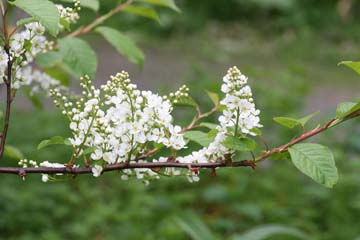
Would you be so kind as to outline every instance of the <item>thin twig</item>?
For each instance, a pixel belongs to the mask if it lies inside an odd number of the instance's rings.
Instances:
[[[125,8],[131,4],[135,0],[127,0],[127,1],[119,5],[104,15],[100,16],[97,18],[92,22],[85,26],[81,27],[75,31],[69,34],[68,37],[76,37],[87,33],[94,29],[95,27],[99,25],[112,16],[120,12]]]

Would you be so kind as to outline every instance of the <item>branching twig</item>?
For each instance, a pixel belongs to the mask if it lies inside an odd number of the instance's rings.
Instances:
[[[270,156],[279,153],[285,152],[290,146],[303,141],[329,129],[334,126],[353,118],[360,117],[360,110],[356,111],[351,113],[343,119],[333,119],[331,120],[323,126],[307,132],[298,137],[293,139],[287,143],[267,151],[259,156],[255,157],[255,160],[245,160],[233,162],[229,161],[210,163],[180,163],[175,160],[168,162],[146,162],[126,163],[114,164],[105,166],[103,170],[104,172],[127,169],[141,168],[158,169],[166,167],[187,168],[185,169],[199,168],[212,168],[210,169],[226,167],[256,167],[255,162],[264,160]],[[92,172],[90,167],[71,168],[72,167],[56,168],[32,168],[10,167],[0,167],[0,173],[18,174],[22,176],[33,173],[54,174],[74,174],[72,175],[92,173]],[[137,160],[143,159],[150,155],[145,156],[140,156]]]
[[[100,16],[97,18],[92,22],[85,26],[80,27],[80,28],[68,35],[68,37],[76,37],[87,33],[94,29],[95,27],[99,25],[112,16],[120,12],[125,8],[131,4],[134,0],[127,0],[127,1],[119,5],[104,15]]]

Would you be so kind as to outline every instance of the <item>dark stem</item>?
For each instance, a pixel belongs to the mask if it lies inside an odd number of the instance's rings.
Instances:
[[[7,73],[7,80],[5,81],[6,87],[6,111],[5,115],[3,131],[2,131],[0,139],[1,139],[0,148],[0,159],[2,159],[4,153],[5,147],[5,143],[7,135],[9,125],[11,109],[12,98],[11,89],[12,68],[12,61],[10,58],[10,54],[9,47],[10,46],[6,45],[5,50],[8,56]]]

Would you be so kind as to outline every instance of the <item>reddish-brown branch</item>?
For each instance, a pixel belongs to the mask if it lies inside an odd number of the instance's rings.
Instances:
[[[89,32],[109,18],[117,13],[121,12],[124,9],[131,4],[135,0],[127,0],[127,1],[119,5],[104,15],[101,16],[97,18],[92,22],[85,26],[81,27],[75,31],[68,35],[68,37],[76,37],[85,34]]]
[[[12,91],[11,87],[12,75],[12,66],[13,62],[10,58],[10,52],[8,36],[7,30],[6,19],[7,10],[5,10],[3,17],[3,24],[4,22],[3,29],[5,41],[5,45],[4,48],[6,52],[8,57],[7,68],[7,75],[6,80],[4,77],[4,81],[6,86],[6,107],[4,123],[3,131],[1,132],[0,141],[1,139],[0,148],[0,159],[2,158],[4,153],[7,134],[10,120],[11,107],[12,99]]]
[[[171,167],[191,169],[209,168],[212,169],[226,167],[249,167],[256,168],[256,161],[261,161],[274,154],[285,152],[290,146],[303,141],[329,129],[330,128],[338,124],[353,118],[360,116],[360,110],[357,110],[343,119],[333,119],[323,126],[307,132],[285,144],[268,151],[260,155],[253,160],[245,160],[233,162],[229,161],[210,163],[195,163],[189,164],[176,162],[176,160],[165,162],[146,162],[126,163],[114,164],[105,166],[103,171],[106,172],[127,169],[141,168],[158,169],[166,167]],[[80,174],[86,174],[92,172],[90,167],[70,168],[72,167],[64,168],[32,168],[10,167],[0,167],[0,173],[18,174],[23,177],[27,174],[35,173],[52,174],[71,174],[75,175]],[[138,158],[138,160],[146,158],[152,155],[155,151],[150,154],[146,154]]]
[[[0,139],[1,139],[0,148],[0,159],[2,158],[5,148],[5,144],[8,130],[10,118],[11,106],[12,99],[11,88],[11,81],[12,63],[10,59],[8,62],[7,72],[8,70],[7,77],[7,81],[5,82],[6,86],[6,109],[4,123],[3,131],[2,131]]]
[[[193,164],[173,162],[152,162],[126,163],[114,164],[104,167],[103,172],[127,169],[142,168],[159,169],[157,168],[171,167],[191,169],[194,168],[206,168],[227,167],[231,167],[250,166],[247,160],[243,160],[245,161],[234,162],[230,164],[225,162],[217,163],[193,163]],[[9,167],[0,167],[0,173],[21,174],[39,173],[50,174],[75,174],[73,175],[90,173],[92,172],[90,167],[72,168],[31,168]]]

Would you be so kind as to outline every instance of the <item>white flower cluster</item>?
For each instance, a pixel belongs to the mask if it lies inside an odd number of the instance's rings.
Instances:
[[[79,19],[80,18],[78,12],[81,9],[79,0],[74,0],[74,6],[73,8],[69,7],[64,7],[64,6],[60,4],[56,4],[56,6],[60,14],[60,18],[61,20],[59,24],[60,29],[68,28],[70,25],[76,23]]]
[[[81,84],[83,90],[81,99],[64,96],[59,89],[52,90],[51,94],[55,98],[54,103],[63,110],[63,114],[69,118],[70,126],[73,136],[69,139],[74,149],[73,161],[84,155],[84,159],[91,159],[91,163],[93,176],[97,177],[101,175],[105,166],[109,164],[143,162],[147,161],[138,159],[150,149],[155,149],[159,144],[175,150],[185,149],[186,144],[182,134],[182,130],[180,126],[173,125],[172,106],[179,97],[187,96],[188,89],[185,85],[168,97],[162,97],[149,91],[141,91],[137,89],[136,85],[131,83],[127,72],[120,72],[99,89],[92,86],[89,77],[83,77]],[[171,160],[165,157],[151,160],[154,162],[162,162],[175,161],[181,163],[197,163],[220,162],[225,161],[227,156],[234,152],[223,145],[226,136],[244,137],[248,135],[256,135],[255,128],[262,127],[258,116],[260,111],[256,109],[253,102],[251,89],[247,84],[247,77],[240,72],[237,67],[229,68],[228,73],[223,79],[221,90],[226,94],[221,103],[223,110],[217,126],[214,139],[209,145],[186,156],[178,157]],[[146,183],[150,180],[159,178],[159,171],[155,169],[141,168],[137,169],[126,169],[122,171],[121,179],[126,180],[131,176],[141,179]],[[161,174],[170,176],[181,175],[187,176],[190,182],[199,181],[198,170],[194,169],[182,170],[170,167],[163,170]]]
[[[171,115],[172,107],[170,102],[166,97],[162,97],[149,91],[141,91],[137,89],[136,85],[130,82],[128,73],[123,72],[111,77],[111,81],[109,81],[98,89],[91,85],[90,79],[86,76],[82,78],[83,98],[74,100],[62,95],[58,89],[53,90],[49,93],[55,97],[55,104],[63,109],[63,114],[67,115],[71,122],[69,126],[74,136],[69,139],[75,150],[73,158],[78,159],[87,149],[91,149],[90,158],[95,161],[102,160],[100,164],[96,164],[93,169],[93,176],[99,176],[102,170],[102,164],[112,164],[124,162],[131,162],[145,152],[149,144],[162,144],[167,147],[177,150],[184,148],[185,141],[181,133],[181,127],[172,125],[173,119]],[[157,175],[145,168],[140,170],[134,170],[134,173],[140,178],[145,175],[150,176]],[[123,172],[128,175],[132,174],[131,170]]]
[[[216,127],[217,133],[213,141],[206,147],[194,152],[187,156],[177,158],[176,160],[181,163],[202,163],[224,161],[226,155],[233,152],[222,144],[227,136],[238,136],[239,133],[243,138],[246,134],[257,135],[251,131],[255,128],[261,127],[259,116],[260,111],[256,109],[253,101],[251,89],[247,84],[247,77],[240,72],[238,68],[233,67],[228,70],[227,74],[223,79],[223,83],[221,90],[226,94],[224,99],[220,102],[224,107],[222,114],[219,118],[220,125]],[[200,180],[196,172],[189,170],[187,176],[190,182]],[[172,175],[180,175],[182,172],[172,170]]]
[[[0,48],[0,84],[3,83],[3,78],[7,79],[5,74],[7,70],[8,61],[11,59],[13,62],[13,66],[16,72],[22,67],[32,62],[37,53],[45,51],[48,47],[49,49],[49,44],[44,36],[43,36],[45,29],[41,24],[37,22],[33,22],[25,25],[25,30],[14,34],[10,39],[10,47],[9,51],[10,57],[7,53],[4,48]]]
[[[37,162],[33,160],[24,159],[20,159],[22,160],[19,160],[18,165],[24,168],[30,167],[34,167],[37,168],[38,166]]]
[[[251,88],[247,85],[247,77],[240,72],[238,68],[233,67],[228,70],[227,75],[223,79],[223,83],[220,90],[226,94],[225,98],[219,103],[227,107],[219,118],[220,125],[222,129],[228,129],[232,127],[241,132],[241,134],[249,134],[254,136],[257,134],[251,131],[251,130],[255,128],[262,127],[259,117],[260,111],[256,109],[253,101]]]
[[[34,21],[24,25],[25,29],[22,31],[15,33],[10,37],[8,54],[5,49],[0,47],[0,84],[3,84],[7,79],[6,74],[9,60],[13,61],[12,68],[15,73],[12,86],[13,89],[18,89],[23,86],[30,86],[32,93],[42,90],[48,91],[49,89],[59,85],[59,81],[52,78],[47,74],[36,70],[32,70],[31,64],[34,60],[37,54],[53,49],[54,43],[50,41],[44,36],[45,32],[45,27],[38,22]],[[74,1],[74,8],[64,7],[61,5],[56,5],[59,11],[61,19],[61,30],[66,26],[70,26],[70,24],[74,23],[80,18],[77,12],[80,8],[80,2],[77,0]]]
[[[30,94],[33,94],[39,92],[46,92],[50,89],[57,87],[60,87],[60,82],[57,80],[51,77],[47,74],[38,70],[34,70],[29,66],[25,66],[27,67],[20,68],[16,73],[16,75],[12,85],[14,89],[18,89],[23,86],[30,86],[31,90]]]
[[[169,99],[172,104],[177,104],[182,97],[187,97],[189,96],[188,91],[189,93],[189,88],[185,85],[182,86],[178,89],[180,90],[178,90],[174,93],[170,93],[169,95]]]

